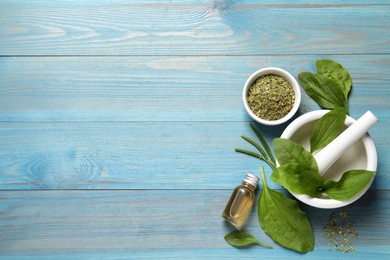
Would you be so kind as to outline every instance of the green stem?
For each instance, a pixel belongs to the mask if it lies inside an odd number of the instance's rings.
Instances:
[[[266,151],[268,155],[268,156],[275,166],[276,162],[275,158],[268,144],[260,133],[255,126],[251,123],[250,122],[250,126],[252,130],[256,135],[262,144]]]
[[[266,187],[267,186],[265,174],[263,166],[260,167],[260,168],[262,179],[263,187]]]
[[[263,157],[261,154],[253,152],[248,150],[237,148],[236,147],[235,151],[238,152],[246,154],[262,160],[266,162],[272,169],[273,170],[277,169],[276,168],[272,161],[271,161],[267,158]]]
[[[345,102],[345,108],[347,112],[347,115],[349,115],[349,110],[348,97],[346,97]]]
[[[261,153],[263,157],[268,159],[267,153],[264,151],[265,150],[261,148],[260,145],[259,145],[254,141],[248,137],[244,136],[241,136],[244,140],[251,144]]]
[[[257,244],[270,249],[273,249],[273,247],[263,243],[257,240],[256,241]]]
[[[266,159],[261,155],[257,153],[251,151],[238,148],[235,148],[235,151],[238,152],[246,154],[263,160]]]

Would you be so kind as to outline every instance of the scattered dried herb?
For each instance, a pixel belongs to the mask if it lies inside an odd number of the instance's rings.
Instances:
[[[324,235],[325,239],[329,240],[330,251],[333,247],[337,251],[344,253],[352,253],[356,251],[355,247],[353,245],[353,241],[359,238],[358,234],[355,230],[354,226],[355,222],[351,221],[350,216],[348,211],[344,210],[337,215],[334,213],[331,214],[324,224]]]
[[[248,102],[249,106],[255,115],[263,119],[271,121],[277,120],[282,118],[289,113],[292,108],[294,104],[295,97],[295,93],[290,83],[286,79],[281,76],[270,74],[259,77],[250,87],[248,93]]]

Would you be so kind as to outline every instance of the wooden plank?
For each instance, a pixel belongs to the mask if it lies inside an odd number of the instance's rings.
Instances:
[[[104,258],[108,257],[142,259],[166,259],[199,258],[203,257],[219,259],[255,258],[262,257],[301,259],[305,257],[312,259],[329,259],[329,257],[377,258],[386,259],[390,256],[389,240],[390,224],[389,191],[372,191],[351,207],[335,210],[321,210],[307,207],[303,207],[310,219],[315,233],[315,248],[313,252],[304,255],[282,248],[271,240],[260,228],[257,222],[256,206],[251,214],[246,230],[265,243],[270,244],[274,249],[255,247],[239,250],[226,244],[222,237],[233,229],[221,219],[220,215],[232,190],[173,190],[169,191],[139,190],[122,190],[120,191],[0,191],[0,255],[3,260],[9,257],[17,258],[50,259],[59,257],[84,258]],[[343,210],[348,210],[355,231],[360,235],[358,240],[351,239],[356,252],[352,254],[343,254],[327,244],[330,242],[324,238],[323,225],[331,213],[339,214]]]
[[[234,152],[234,148],[238,147],[253,150],[253,147],[240,138],[241,134],[256,139],[247,122],[75,122],[2,122],[0,126],[0,189],[179,189],[229,189],[241,182],[247,171],[259,174],[259,165],[265,165],[269,175],[270,169],[258,159]],[[370,132],[377,144],[379,166],[373,189],[388,189],[390,185],[389,180],[390,167],[388,143],[388,123],[379,122]],[[258,127],[269,142],[281,134],[283,126],[278,128]],[[274,183],[270,182],[272,188],[280,187]]]
[[[324,1],[314,3],[306,1],[284,1],[277,4],[272,1],[246,1],[241,3],[232,1],[171,1],[164,3],[157,1],[85,1],[78,3],[71,1],[3,1],[1,5],[0,26],[0,55],[139,55],[162,54],[221,54],[225,55],[238,54],[345,54],[390,53],[389,31],[390,5],[387,1]]]
[[[315,71],[315,60],[322,58],[328,58],[340,62],[351,74],[354,84],[350,99],[350,112],[353,117],[359,117],[369,108],[382,120],[388,120],[390,113],[388,86],[390,79],[390,55],[301,55],[287,56],[278,56],[178,56],[86,57],[20,57],[16,58],[4,57],[0,58],[0,121],[250,121],[249,117],[243,109],[242,98],[242,88],[249,75],[258,69],[269,66],[281,67],[291,72],[296,77],[300,71]],[[304,94],[300,111],[305,112],[319,108]]]

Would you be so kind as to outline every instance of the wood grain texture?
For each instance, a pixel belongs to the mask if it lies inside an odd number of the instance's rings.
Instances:
[[[257,140],[247,122],[137,122],[131,123],[97,122],[17,123],[0,123],[0,189],[174,189],[179,187],[185,189],[229,189],[240,183],[247,171],[259,174],[259,168],[262,164],[270,175],[270,169],[266,164],[255,158],[235,152],[235,147],[256,150],[239,136],[243,135],[250,136],[253,140]],[[373,186],[376,189],[387,189],[389,185],[390,155],[385,142],[388,132],[379,125],[374,127],[371,133],[378,140],[377,145],[379,161],[378,173]],[[269,143],[275,138],[280,136],[282,128],[260,128]],[[278,188],[277,184],[270,182],[271,188]]]
[[[387,259],[390,255],[390,189],[390,152],[389,147],[390,112],[388,84],[390,80],[390,2],[385,0],[275,1],[148,0],[26,1],[0,0],[0,259],[7,259],[328,259]],[[221,219],[220,215],[234,187],[239,184],[246,172],[259,173],[259,165],[266,165],[256,159],[234,152],[235,147],[252,149],[239,135],[255,137],[249,126],[250,119],[243,109],[240,92],[248,76],[259,68],[274,66],[286,69],[295,76],[302,71],[315,71],[315,61],[322,58],[332,59],[342,64],[350,73],[354,82],[350,100],[350,116],[357,118],[370,108],[380,120],[370,131],[378,150],[378,172],[372,187],[360,200],[342,209],[324,210],[302,205],[312,222],[316,243],[313,253],[301,254],[282,248],[274,242],[260,229],[254,207],[246,229],[262,241],[275,247],[271,250],[259,247],[239,249],[228,246],[222,237],[233,229]],[[324,222],[331,213],[339,214],[343,210],[348,210],[360,237],[353,244],[357,251],[351,255],[337,252],[323,236]],[[277,127],[258,126],[268,142],[279,136],[287,124]],[[298,115],[319,108],[305,94]],[[269,187],[288,193],[272,181],[268,181]],[[271,169],[265,166],[268,178]]]
[[[293,4],[289,0],[276,4],[271,1],[254,2],[250,1],[171,1],[167,2],[153,1],[85,1],[77,4],[73,1],[44,1],[40,2],[30,1],[4,1],[0,13],[0,55],[138,55],[161,54],[221,54],[225,55],[240,54],[365,54],[390,53],[389,33],[390,5],[387,1],[325,1],[314,3],[307,1],[299,1]]]
[[[306,71],[315,72],[315,60],[322,58],[332,59],[341,63],[350,73],[353,80],[353,88],[350,97],[350,114],[357,118],[370,108],[388,127],[390,107],[387,94],[390,77],[390,59],[388,55],[279,55],[275,56],[191,56],[181,57],[177,56],[105,57],[6,57],[0,58],[0,65],[2,69],[0,76],[0,121],[175,121],[250,121],[243,107],[242,100],[242,89],[249,75],[262,67],[275,66],[289,70],[296,78],[299,72]],[[318,109],[317,105],[304,95],[301,108],[301,112]]]
[[[0,143],[2,158],[0,165],[3,173],[0,177],[3,189],[43,189],[148,188],[176,188],[178,184],[186,188],[204,189],[211,188],[228,188],[239,182],[245,171],[258,172],[259,161],[236,153],[232,150],[237,147],[250,148],[239,135],[253,136],[248,126],[250,119],[243,109],[241,98],[242,87],[247,77],[258,68],[269,66],[288,68],[295,76],[301,71],[314,71],[315,60],[322,56],[281,56],[222,57],[162,57],[158,56],[136,57],[58,57],[1,58],[3,72],[0,76],[2,99],[0,103],[1,127]],[[380,122],[370,131],[377,146],[379,159],[378,175],[373,187],[382,189],[389,186],[390,157],[387,148],[390,107],[386,93],[390,72],[390,61],[387,56],[377,55],[324,56],[339,61],[350,71],[354,84],[350,100],[351,115],[357,118],[370,108],[378,117]],[[276,129],[259,126],[269,142],[280,135],[286,124]],[[304,96],[300,114],[318,108],[313,102]],[[145,182],[139,182],[140,175],[145,177]]]
[[[308,254],[294,254],[289,250],[282,248],[271,240],[260,228],[256,216],[256,206],[251,214],[246,228],[260,240],[273,246],[274,250],[256,247],[239,250],[226,244],[222,237],[233,229],[221,219],[220,215],[232,190],[185,190],[157,191],[153,190],[117,191],[101,191],[0,191],[0,211],[0,252],[3,257],[26,258],[34,257],[43,259],[60,257],[105,258],[170,259],[195,258],[237,259],[248,258],[253,259],[274,257],[300,259],[317,259],[323,256],[350,259],[359,259],[365,257],[386,259],[390,255],[389,240],[390,225],[388,216],[390,212],[389,204],[390,194],[387,190],[371,192],[360,201],[347,208],[355,230],[360,235],[358,240],[351,239],[356,252],[351,254],[343,254],[328,245],[329,241],[325,239],[323,229],[324,223],[331,213],[339,214],[342,210],[329,211],[303,207],[307,211],[315,233],[315,250]]]

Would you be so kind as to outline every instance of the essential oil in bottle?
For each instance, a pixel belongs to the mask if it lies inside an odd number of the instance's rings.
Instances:
[[[222,215],[222,217],[228,221],[236,227],[236,228],[240,230],[242,226],[245,222],[248,216],[252,206],[255,200],[255,190],[257,186],[259,179],[258,177],[252,174],[248,173],[243,181],[241,185],[237,186],[233,192],[228,202]]]

